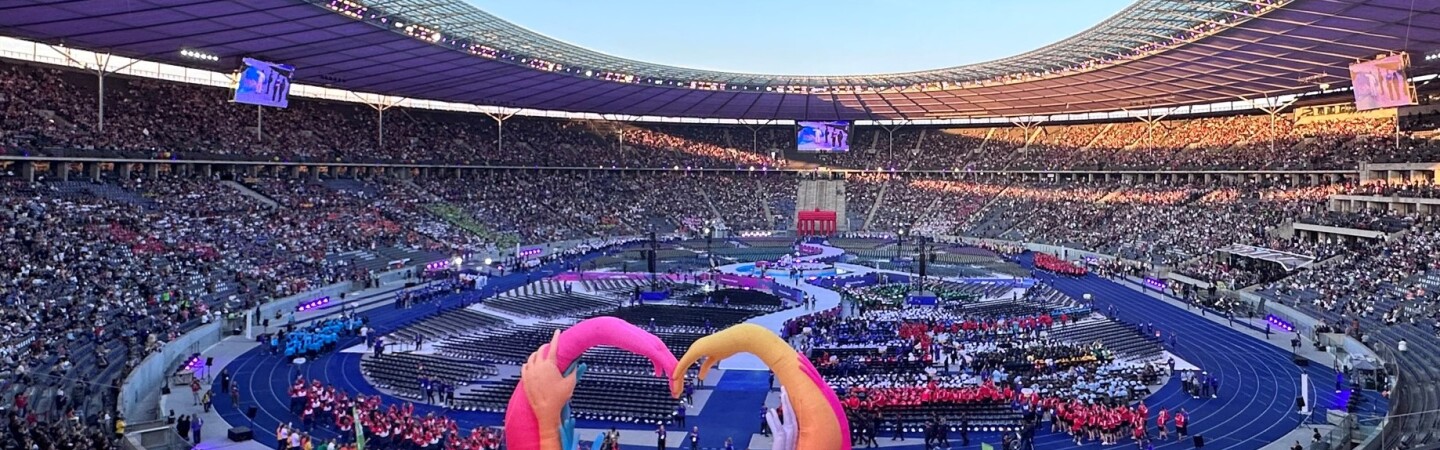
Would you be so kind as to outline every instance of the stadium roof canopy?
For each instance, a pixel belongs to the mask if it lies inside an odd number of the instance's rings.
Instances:
[[[925,119],[1074,113],[1214,103],[1315,90],[1317,84],[1347,85],[1347,64],[1396,50],[1420,55],[1440,49],[1440,2],[1401,0],[1140,0],[1089,30],[1038,50],[990,62],[918,72],[824,77],[716,72],[645,63],[607,55],[549,38],[500,19],[459,0],[50,0],[0,1],[0,32],[14,37],[211,70],[230,70],[245,56],[295,65],[297,82],[396,96],[498,106],[608,114],[743,119]],[[202,61],[181,56],[182,48],[220,56],[219,61]]]

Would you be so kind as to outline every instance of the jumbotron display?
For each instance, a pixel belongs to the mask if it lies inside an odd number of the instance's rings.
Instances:
[[[797,121],[797,150],[804,152],[849,152],[850,121]]]
[[[1353,64],[1349,66],[1357,109],[1361,111],[1411,105],[1416,103],[1416,95],[1406,76],[1406,71],[1409,65],[1409,58],[1407,54],[1402,53]]]
[[[283,108],[288,107],[288,92],[290,88],[290,80],[295,68],[289,65],[273,63],[249,58],[243,58],[244,68],[239,75],[234,96],[234,101],[240,103]]]

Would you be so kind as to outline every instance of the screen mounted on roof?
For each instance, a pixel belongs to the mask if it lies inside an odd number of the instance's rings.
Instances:
[[[1349,66],[1357,110],[1361,111],[1410,105],[1416,104],[1415,89],[1410,83],[1406,75],[1409,63],[1408,54],[1401,53],[1363,62],[1353,64]]]
[[[849,151],[850,121],[797,121],[797,150],[804,152],[845,152]]]
[[[294,71],[293,67],[289,65],[272,63],[249,58],[243,58],[244,66],[238,77],[234,97],[234,102],[241,103],[284,108],[288,106],[288,95],[291,77]]]

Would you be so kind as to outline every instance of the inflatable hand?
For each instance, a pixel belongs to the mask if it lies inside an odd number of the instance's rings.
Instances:
[[[556,329],[550,343],[543,346],[531,355],[521,369],[521,375],[528,402],[535,413],[542,450],[572,450],[564,444],[568,441],[573,441],[573,435],[566,440],[562,433],[563,413],[578,381],[579,369],[565,376],[556,364],[561,332]]]
[[[823,381],[810,363],[770,330],[754,324],[740,324],[695,341],[676,367],[670,380],[672,396],[679,397],[683,388],[685,370],[702,359],[699,376],[702,380],[707,377],[710,368],[720,361],[741,352],[753,353],[770,368],[785,391],[793,407],[786,410],[793,413],[797,435],[794,450],[851,450],[848,424],[838,399],[833,390]]]
[[[615,317],[598,317],[582,321],[559,333],[559,337],[541,348],[536,354],[548,359],[553,355],[551,372],[542,371],[543,364],[531,365],[535,382],[528,382],[522,367],[522,377],[507,406],[505,413],[505,446],[511,450],[551,450],[567,445],[574,445],[573,441],[562,441],[559,435],[574,434],[561,430],[567,426],[573,427],[573,419],[566,421],[562,402],[559,408],[542,412],[529,398],[535,396],[552,401],[557,398],[568,400],[573,392],[574,384],[562,385],[562,380],[578,378],[584,371],[584,365],[574,365],[577,359],[590,348],[603,345],[613,346],[647,357],[654,366],[657,376],[665,376],[673,371],[677,363],[669,348],[657,337],[633,325]],[[575,377],[558,376],[558,368],[567,368],[575,366]],[[541,413],[545,419],[545,424],[540,423]],[[540,376],[552,381],[540,381]]]
[[[794,409],[790,402],[786,389],[781,387],[779,415],[775,409],[767,409],[765,418],[773,436],[772,450],[795,450],[798,437],[796,422],[794,415]]]

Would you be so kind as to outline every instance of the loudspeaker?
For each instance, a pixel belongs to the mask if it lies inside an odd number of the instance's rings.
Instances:
[[[1310,363],[1310,359],[1297,355],[1294,358],[1294,362],[1297,366],[1302,367],[1308,367]]]
[[[256,405],[252,405],[247,408],[246,413],[247,418],[252,419],[252,420],[256,417],[258,413],[258,409]]]
[[[656,232],[652,231],[649,234],[649,248],[647,254],[647,268],[649,273],[654,273],[658,272],[657,267],[657,262],[658,244]]]
[[[923,253],[919,257],[919,269],[918,274],[921,279],[925,279],[928,275],[928,268],[927,259]]]
[[[213,357],[206,357],[205,364],[206,367],[210,367],[213,366]]]
[[[247,427],[235,427],[229,429],[227,435],[229,440],[236,442],[241,442],[248,441],[253,439],[253,431]]]

